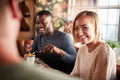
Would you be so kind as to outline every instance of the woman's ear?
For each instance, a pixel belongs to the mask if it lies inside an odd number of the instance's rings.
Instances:
[[[9,3],[12,13],[13,13],[13,17],[16,18],[20,19],[21,21],[22,16],[21,12],[19,8],[19,4],[18,6],[19,1],[17,0],[8,0],[11,2]]]

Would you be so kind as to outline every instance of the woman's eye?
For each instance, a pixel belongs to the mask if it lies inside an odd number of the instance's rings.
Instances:
[[[83,29],[84,30],[88,30],[88,27],[84,26]]]

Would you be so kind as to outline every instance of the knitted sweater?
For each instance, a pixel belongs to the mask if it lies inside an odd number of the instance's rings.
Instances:
[[[105,43],[101,42],[103,43],[100,43],[98,47],[93,50],[95,51],[89,52],[88,53],[88,49],[87,46],[84,46],[80,47],[80,48],[78,52],[74,68],[71,74],[72,75],[80,77],[84,79],[85,80],[113,80],[116,76],[116,61],[115,54],[111,48]]]

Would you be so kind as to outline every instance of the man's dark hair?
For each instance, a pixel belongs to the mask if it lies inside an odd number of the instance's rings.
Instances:
[[[46,10],[41,10],[43,11],[38,12],[36,16],[46,15],[49,16],[53,17],[52,13],[51,12]]]

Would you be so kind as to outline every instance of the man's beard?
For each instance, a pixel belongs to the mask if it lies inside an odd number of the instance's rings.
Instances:
[[[51,29],[47,28],[45,30],[45,35],[49,35],[50,34],[50,30]]]

